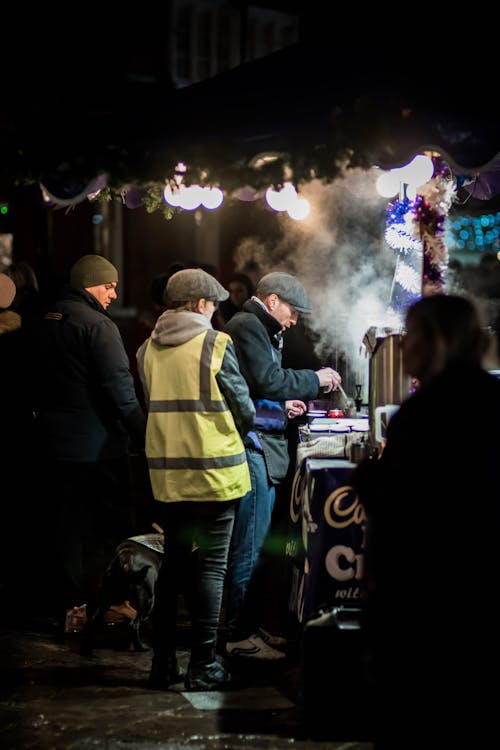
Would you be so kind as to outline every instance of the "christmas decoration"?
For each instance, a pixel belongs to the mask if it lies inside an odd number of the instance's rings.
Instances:
[[[445,222],[456,193],[456,185],[447,166],[435,156],[434,161],[434,175],[426,184],[418,188],[415,199],[411,201],[406,196],[389,204],[386,213],[385,241],[397,253],[397,257],[389,307],[391,312],[403,317],[406,308],[422,296],[443,292],[446,280],[446,273],[448,262],[448,250],[444,240]]]

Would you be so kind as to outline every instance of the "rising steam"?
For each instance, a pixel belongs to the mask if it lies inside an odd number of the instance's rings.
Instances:
[[[344,356],[354,382],[362,382],[366,395],[368,365],[365,350],[362,344],[365,332],[372,326],[394,325],[394,321],[389,322],[387,316],[395,265],[395,255],[384,241],[386,199],[381,198],[374,189],[375,176],[373,171],[351,170],[328,186],[316,181],[300,187],[300,193],[311,202],[311,214],[304,222],[296,222],[284,216],[279,217],[284,232],[280,240],[271,244],[247,238],[236,249],[235,264],[239,271],[257,266],[259,277],[273,270],[282,270],[294,274],[302,281],[313,303],[313,314],[307,318],[307,325],[315,335],[317,353],[326,362],[336,361],[339,350]]]

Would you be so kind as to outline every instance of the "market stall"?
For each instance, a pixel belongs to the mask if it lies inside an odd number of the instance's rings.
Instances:
[[[300,440],[297,451],[297,466],[290,499],[289,540],[287,551],[291,567],[292,584],[289,602],[289,608],[301,623],[305,623],[321,610],[337,604],[358,602],[361,598],[361,582],[363,571],[364,510],[348,480],[355,465],[350,459],[354,452],[367,445],[368,418],[316,418],[300,430]]]
[[[299,431],[300,440],[297,451],[297,465],[290,500],[289,537],[286,550],[291,570],[289,608],[299,623],[304,720],[309,736],[333,739],[370,738],[370,720],[367,712],[370,677],[362,626],[363,604],[363,583],[366,512],[350,482],[356,459],[365,454],[369,444],[368,418],[341,418],[313,417]]]

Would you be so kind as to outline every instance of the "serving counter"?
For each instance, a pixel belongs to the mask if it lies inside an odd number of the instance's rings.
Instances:
[[[362,587],[365,523],[366,518],[364,509],[350,483],[350,476],[356,465],[343,457],[349,444],[347,434],[330,436],[323,435],[322,451],[331,450],[339,455],[320,457],[308,456],[306,450],[298,450],[297,466],[290,499],[288,540],[286,551],[291,567],[292,583],[289,600],[289,610],[294,613],[300,623],[305,623],[320,611],[333,606],[359,604],[362,597]],[[349,436],[352,442],[360,438],[351,432]]]

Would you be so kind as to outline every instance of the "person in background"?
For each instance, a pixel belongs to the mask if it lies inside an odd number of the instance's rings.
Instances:
[[[37,390],[36,411],[40,445],[46,469],[46,497],[51,505],[58,580],[56,605],[58,612],[86,605],[88,618],[95,607],[101,577],[118,544],[134,531],[129,472],[129,453],[144,450],[146,416],[137,398],[125,348],[118,328],[108,315],[107,309],[117,297],[118,271],[110,262],[100,255],[88,254],[80,258],[71,268],[69,285],[45,315],[38,335]]]
[[[272,272],[262,277],[257,285],[256,293],[226,325],[225,330],[233,339],[241,371],[247,382],[256,406],[256,419],[253,430],[245,437],[245,446],[253,485],[238,506],[231,544],[226,603],[227,654],[258,659],[282,659],[286,654],[273,646],[283,644],[283,638],[274,638],[263,629],[263,597],[256,582],[260,579],[257,568],[262,549],[270,528],[277,487],[285,478],[289,463],[288,443],[285,432],[288,421],[304,413],[307,409],[305,401],[316,398],[320,390],[331,391],[341,383],[340,375],[329,366],[318,370],[282,368],[282,333],[296,324],[300,314],[310,314],[311,305],[303,286],[294,276],[283,272]],[[253,575],[252,586],[248,588]]]
[[[213,327],[222,330],[224,326],[235,313],[241,310],[244,303],[247,300],[254,294],[254,285],[249,276],[243,273],[234,272],[230,278],[228,284],[229,298],[219,304],[218,308],[214,314]]]
[[[38,453],[34,431],[32,379],[33,368],[38,364],[33,357],[32,345],[23,326],[21,316],[13,307],[17,292],[15,284],[10,276],[0,272],[0,392],[2,396],[1,414],[0,451],[2,466],[2,520],[3,538],[0,547],[0,592],[4,613],[24,618],[26,607],[32,606],[34,599],[33,579],[37,574],[36,564],[31,571],[36,530],[37,504],[32,501],[37,491]],[[23,565],[16,563],[19,553],[20,537],[23,545]]]
[[[150,284],[149,291],[151,303],[140,311],[136,324],[128,343],[128,349],[130,364],[130,368],[134,381],[137,396],[145,412],[147,408],[142,385],[138,370],[136,353],[143,342],[149,338],[159,317],[167,307],[165,296],[166,285],[171,275],[186,266],[180,262],[173,262],[168,266],[167,271],[154,277]],[[152,495],[148,469],[145,454],[141,452],[130,459],[132,486],[137,499],[136,512],[137,528],[149,534],[152,524],[156,524],[155,511],[155,504]]]
[[[150,285],[150,294],[151,306],[143,310],[139,316],[137,333],[138,343],[137,349],[150,336],[159,317],[167,309],[167,302],[165,298],[166,287],[169,279],[174,273],[185,268],[185,265],[181,262],[174,262],[170,264],[165,272],[158,275],[153,278]]]
[[[33,268],[30,264],[24,261],[19,261],[12,264],[7,268],[5,272],[13,281],[16,287],[16,295],[12,304],[12,309],[19,313],[22,319],[22,326],[29,327],[37,321],[42,311],[42,304],[37,277]]]
[[[487,340],[474,304],[465,297],[439,294],[420,299],[407,310],[402,352],[404,371],[418,381],[420,387],[402,403],[388,424],[385,447],[378,460],[365,461],[354,471],[353,482],[368,515],[365,557],[366,615],[365,627],[373,663],[372,713],[377,750],[401,747],[400,725],[411,728],[411,739],[405,738],[405,748],[423,747],[432,736],[434,746],[485,746],[496,733],[497,695],[494,688],[500,667],[500,650],[496,612],[500,565],[497,546],[500,533],[500,382],[482,367]],[[416,684],[423,687],[424,704],[411,697]]]
[[[164,295],[169,278],[176,272],[184,268],[184,264],[180,262],[175,262],[170,264],[165,273],[161,273],[152,279],[149,290],[149,294],[151,303],[140,311],[135,328],[131,337],[130,352],[130,368],[134,378],[139,399],[144,405],[144,398],[142,386],[137,368],[136,352],[142,344],[151,334],[158,318],[165,310],[167,305]]]
[[[176,640],[178,596],[182,593],[191,615],[191,649],[185,684],[187,690],[219,690],[233,685],[232,676],[215,655],[229,547],[237,502],[250,488],[250,478],[242,436],[252,427],[255,410],[247,385],[240,372],[232,341],[228,335],[214,330],[210,322],[218,302],[227,299],[228,293],[213,276],[198,268],[180,270],[169,279],[166,290],[170,308],[159,317],[151,336],[137,352],[138,365],[148,405],[146,451],[153,493],[158,506],[158,518],[165,535],[164,553],[157,586],[152,622],[153,657],[148,686],[154,689],[166,689],[183,678],[176,659]]]

